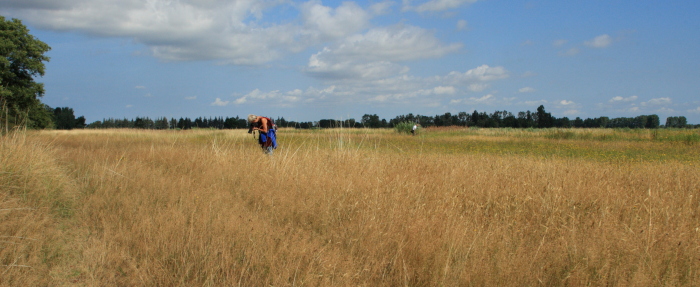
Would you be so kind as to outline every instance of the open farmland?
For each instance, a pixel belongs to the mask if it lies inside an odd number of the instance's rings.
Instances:
[[[42,131],[13,134],[0,138],[0,285],[240,286],[530,286],[545,285],[698,286],[700,280],[700,134],[691,130],[538,129],[532,130],[446,128],[421,130],[418,136],[401,135],[386,129],[279,130],[280,147],[272,157],[264,156],[251,136],[242,130],[223,131],[207,130],[173,131],[105,130]]]

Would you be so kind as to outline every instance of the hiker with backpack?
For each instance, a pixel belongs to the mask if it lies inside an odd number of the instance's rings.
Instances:
[[[261,147],[266,154],[270,155],[274,152],[272,151],[277,148],[276,135],[276,131],[277,127],[272,119],[265,117],[253,115],[252,114],[248,116],[248,120],[250,127],[248,133],[252,133],[254,130],[258,130],[259,134],[258,141]]]

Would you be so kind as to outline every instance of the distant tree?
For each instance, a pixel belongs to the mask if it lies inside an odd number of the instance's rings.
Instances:
[[[365,114],[362,118],[362,124],[366,127],[374,128],[378,128],[382,126],[382,121],[380,120],[378,115],[374,114],[373,115]]]
[[[571,120],[567,117],[562,117],[564,118],[559,118],[555,120],[555,126],[558,127],[564,128],[568,128],[572,127],[572,124]]]
[[[33,106],[31,111],[28,112],[29,120],[27,124],[27,128],[38,129],[43,129],[50,128],[54,127],[53,114],[54,109],[47,105],[41,104],[42,105]]]
[[[457,116],[458,122],[457,122],[459,126],[467,126],[470,120],[470,116],[468,113],[464,112],[459,112]]]
[[[134,128],[145,129],[146,127],[146,123],[143,118],[137,117],[136,117],[134,121]]]
[[[659,127],[660,125],[660,120],[658,115],[652,114],[654,115],[650,115],[647,117],[647,121],[645,125],[646,128],[654,129]]]
[[[159,118],[155,121],[154,126],[155,129],[169,129],[169,122],[166,116],[161,118]]]
[[[74,128],[77,128],[82,129],[86,127],[86,120],[84,116],[81,116],[77,118],[76,117],[75,124]]]
[[[35,82],[34,77],[44,75],[45,69],[44,62],[48,62],[50,58],[43,54],[51,49],[48,45],[29,34],[29,30],[17,19],[8,20],[0,15],[0,107],[2,111],[0,117],[4,118],[5,131],[7,130],[10,118],[23,118],[28,123],[29,113],[34,112],[45,113],[46,111],[39,100],[44,94],[44,87],[42,83]],[[19,120],[13,124],[19,124]]]
[[[76,127],[76,118],[73,109],[68,107],[58,107],[54,109],[53,116],[53,120],[55,124],[56,129],[70,130]]]
[[[548,128],[553,127],[554,123],[554,120],[550,113],[547,113],[543,105],[540,105],[537,109],[537,127],[542,128]]]
[[[683,116],[680,116],[676,117],[667,117],[665,127],[670,128],[685,128],[687,124],[687,119]]]

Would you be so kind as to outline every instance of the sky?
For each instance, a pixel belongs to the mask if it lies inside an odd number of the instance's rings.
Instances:
[[[51,46],[45,75],[35,80],[44,83],[46,92],[41,101],[53,107],[71,107],[89,123],[106,118],[244,117],[253,114],[296,121],[360,119],[365,114],[375,114],[386,120],[409,113],[433,116],[451,112],[534,111],[541,105],[556,118],[632,117],[657,114],[663,125],[667,116],[685,116],[689,123],[700,123],[700,1],[602,0],[400,0],[390,1],[192,0],[0,0],[0,16],[20,19],[35,37]]]

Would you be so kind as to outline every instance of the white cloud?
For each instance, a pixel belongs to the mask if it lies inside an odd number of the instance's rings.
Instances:
[[[433,93],[436,94],[440,95],[445,94],[453,94],[457,91],[456,90],[453,86],[438,86],[433,89]]]
[[[563,100],[558,103],[561,105],[566,106],[576,104],[573,101]]]
[[[531,87],[524,87],[517,90],[521,93],[528,93],[535,92],[535,89]]]
[[[143,86],[135,86],[136,89],[144,89],[147,87]]]
[[[419,12],[427,12],[442,11],[457,8],[463,5],[477,2],[477,0],[431,0],[424,3],[414,7],[410,5],[410,2],[404,1],[404,5],[403,10],[406,11],[411,10]]]
[[[458,20],[456,26],[457,30],[466,30],[468,27],[468,22],[465,20]]]
[[[610,103],[621,102],[629,102],[637,100],[638,97],[636,96],[632,96],[624,98],[624,97],[619,96],[615,96],[609,100]]]
[[[130,104],[125,106],[127,108],[131,108],[134,106]]]
[[[677,113],[676,109],[664,107],[660,107],[653,112],[658,113],[664,113],[668,114],[673,113]]]
[[[475,83],[471,84],[467,87],[470,91],[475,92],[479,92],[483,91],[489,87],[489,85],[484,83]]]
[[[334,9],[327,6],[323,6],[319,0],[312,0],[301,5],[302,20],[306,29],[304,33],[311,36],[312,39],[327,40],[338,39],[352,34],[368,26],[370,15],[359,6],[353,2],[344,2],[338,7]]]
[[[646,102],[642,102],[641,105],[644,106],[654,106],[667,105],[671,103],[673,101],[669,98],[667,97],[663,97],[661,98],[655,98],[650,100]]]
[[[584,42],[585,45],[589,47],[596,48],[603,48],[608,47],[612,42],[612,38],[608,35],[606,34],[595,37],[594,39]]]
[[[479,98],[472,97],[468,99],[472,102],[479,103],[485,103],[492,102],[496,99],[495,98],[492,94],[489,94]]]
[[[376,3],[372,5],[371,4],[369,11],[371,11],[373,15],[381,15],[386,14],[390,12],[391,8],[395,3],[391,1],[385,1],[383,2]]]
[[[213,106],[227,106],[229,103],[229,101],[223,101],[219,98],[216,98],[216,100],[210,104]]]
[[[189,96],[191,97],[186,97],[183,99],[188,100],[193,100],[197,99],[197,96]]]
[[[258,65],[282,58],[285,54],[298,52],[326,41],[334,41],[348,36],[367,28],[372,15],[353,2],[344,2],[335,8],[322,5],[318,0],[309,1],[299,5],[286,1],[243,0],[239,1],[195,0],[151,0],[147,1],[127,0],[80,0],[70,1],[10,0],[9,4],[2,6],[3,15],[19,18],[38,28],[57,31],[76,31],[97,36],[124,37],[149,47],[152,55],[165,61],[215,60],[225,64]],[[299,9],[299,19],[276,18],[263,13],[274,13],[285,9]],[[387,4],[371,5],[375,14],[381,12]]]
[[[449,73],[444,79],[448,82],[462,83],[479,82],[484,82],[491,81],[508,78],[509,77],[509,73],[504,67],[500,66],[495,67],[491,67],[487,65],[483,65],[476,68],[467,71],[463,73],[455,71]]]
[[[481,97],[474,97],[459,99],[453,99],[448,103],[452,105],[457,104],[482,105],[491,105],[495,104],[498,100],[493,94],[488,94]],[[502,102],[506,102],[506,103],[510,102],[516,98],[505,98],[500,100]]]
[[[285,106],[291,103],[297,102],[301,101],[304,96],[304,92],[298,89],[283,93],[278,90],[264,92],[259,89],[256,89],[245,95],[234,100],[234,104],[240,105],[246,103],[256,103],[265,102],[274,106]],[[331,86],[331,90],[333,89]]]
[[[560,52],[559,55],[564,56],[574,56],[578,54],[579,54],[580,50],[578,48],[574,47],[569,49],[564,52]]]
[[[311,56],[305,71],[316,77],[334,80],[380,79],[408,72],[408,67],[395,63],[398,62],[430,58],[437,58],[456,51],[461,48],[460,44],[443,45],[432,33],[424,29],[407,25],[397,25],[391,27],[371,29],[367,33],[355,35],[347,38],[342,42],[330,47],[326,47],[321,51]]]
[[[569,42],[568,41],[564,39],[558,39],[560,40],[556,40],[552,42],[552,45],[555,47],[561,47],[565,45],[565,44]]]
[[[694,109],[687,110],[687,112],[692,113],[696,113],[700,114],[700,106]]]

